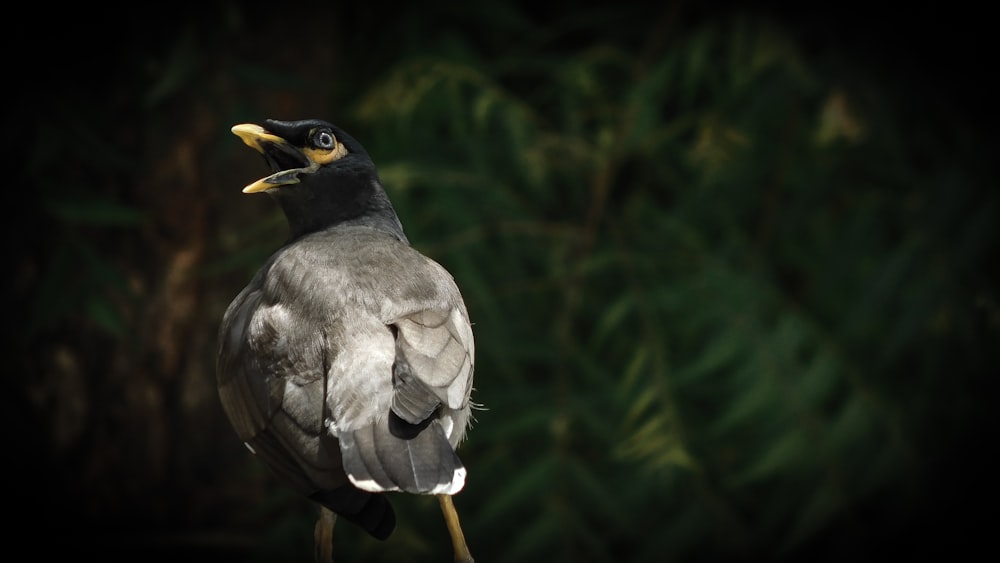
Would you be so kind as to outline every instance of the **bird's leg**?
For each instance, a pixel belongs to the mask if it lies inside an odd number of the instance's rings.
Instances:
[[[337,516],[334,512],[324,506],[320,508],[320,514],[315,527],[314,536],[315,541],[314,554],[316,563],[332,563],[332,535]]]
[[[470,552],[466,543],[457,512],[454,506],[451,495],[441,494],[438,496],[443,515],[452,540],[456,563],[474,563],[474,560]]]

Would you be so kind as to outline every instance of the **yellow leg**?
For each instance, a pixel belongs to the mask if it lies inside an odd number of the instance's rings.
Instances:
[[[316,563],[332,563],[332,535],[334,526],[336,522],[337,515],[325,507],[321,507],[320,514],[315,527],[314,536],[315,541],[314,554]]]
[[[452,540],[456,563],[475,563],[467,545],[460,524],[458,515],[453,503],[451,495],[442,494],[438,496],[440,503],[442,512]]]

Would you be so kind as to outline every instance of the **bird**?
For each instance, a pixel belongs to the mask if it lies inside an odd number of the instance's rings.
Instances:
[[[332,560],[332,532],[339,516],[382,541],[395,529],[396,519],[387,492],[437,496],[451,539],[456,561],[473,562],[452,498],[465,486],[467,470],[455,451],[471,425],[475,344],[469,313],[457,283],[448,270],[410,245],[373,161],[361,143],[339,127],[321,119],[286,121],[267,119],[260,123],[240,123],[230,131],[263,156],[271,174],[245,186],[243,193],[268,193],[283,211],[289,234],[226,308],[219,330],[216,366],[219,401],[238,438],[286,484],[321,507],[315,530],[317,560]]]

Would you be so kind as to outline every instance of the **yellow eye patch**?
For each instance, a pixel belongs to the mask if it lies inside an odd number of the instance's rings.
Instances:
[[[310,148],[303,149],[303,154],[313,162],[322,165],[335,161],[345,156],[348,152],[345,146],[336,139],[334,147],[330,149]]]

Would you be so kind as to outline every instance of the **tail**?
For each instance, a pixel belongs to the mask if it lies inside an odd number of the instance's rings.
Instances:
[[[395,436],[390,430],[386,420],[351,432],[342,432],[339,437],[345,470],[350,480],[357,488],[370,492],[400,491],[418,494],[457,494],[464,486],[466,471],[437,420],[433,420],[426,428],[407,439]]]

